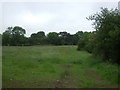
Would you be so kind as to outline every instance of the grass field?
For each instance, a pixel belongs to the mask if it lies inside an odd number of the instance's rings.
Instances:
[[[3,48],[2,67],[3,73],[2,80],[3,88],[29,88],[27,87],[34,88],[56,88],[54,87],[61,88],[97,88],[101,87],[106,88],[117,88],[118,86],[118,69],[117,65],[110,64],[109,62],[103,63],[100,59],[96,58],[91,54],[88,53],[84,51],[78,51],[76,50],[77,46],[32,46],[22,47],[4,46]]]

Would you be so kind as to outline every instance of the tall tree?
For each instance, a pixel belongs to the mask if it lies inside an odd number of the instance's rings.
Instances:
[[[83,35],[83,31],[78,31],[77,33],[76,31],[76,35],[75,33],[73,37],[74,39],[74,44],[77,45],[79,40]]]
[[[6,31],[4,33],[3,31],[2,40],[2,44],[4,45],[8,45],[8,47],[11,43],[12,34],[12,30],[13,28],[12,27],[8,27]]]
[[[95,51],[96,55],[98,55],[102,57],[103,57],[104,60],[109,60],[115,62],[120,63],[120,59],[119,55],[120,51],[120,46],[119,48],[120,44],[120,11],[116,9],[114,11],[113,9],[109,10],[106,8],[101,8],[101,12],[99,13],[97,13],[93,15],[88,18],[90,20],[94,20],[93,26],[94,24],[96,31],[96,40]]]
[[[25,29],[21,28],[23,27],[15,26],[12,31],[13,36],[12,39],[12,44],[15,45],[23,45],[25,41],[24,33],[25,35],[26,33]]]
[[[30,42],[32,45],[37,45],[35,44],[39,45],[46,44],[47,43],[47,39],[44,32],[43,31],[39,31],[39,32],[31,34],[31,37],[29,38]]]
[[[23,45],[26,41],[26,39],[24,35],[26,33],[25,29],[21,28],[23,27],[16,26],[14,27],[8,27],[6,31],[4,33],[3,31],[2,40],[2,44],[5,45]]]
[[[64,45],[69,45],[71,36],[69,33],[65,32],[59,32],[59,36],[61,40],[61,44]]]
[[[61,43],[59,36],[58,37],[58,33],[54,32],[51,32],[49,33],[48,33],[47,37],[49,41],[50,44],[56,45],[60,45],[60,41]]]
[[[46,37],[45,36],[45,33],[43,31],[39,31],[37,34],[37,37],[42,38]]]
[[[21,28],[23,27],[15,26],[12,31],[13,35],[15,34],[18,35],[22,35],[26,34],[26,33],[25,29]]]

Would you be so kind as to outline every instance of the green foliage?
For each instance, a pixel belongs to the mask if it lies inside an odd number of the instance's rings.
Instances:
[[[57,33],[55,32],[52,32],[48,33],[47,37],[49,41],[50,44],[55,45],[60,45],[60,39]]]
[[[94,47],[94,43],[95,39],[94,41],[95,33],[96,32],[84,32],[81,38],[79,39],[78,46],[77,50],[82,50],[83,49],[91,53],[92,53],[92,51]]]
[[[93,26],[94,24],[96,31],[92,32],[93,33],[86,34],[84,33],[82,38],[79,40],[78,49],[79,51],[82,47],[83,48],[89,52],[93,52],[94,54],[103,58],[103,60],[108,61],[110,61],[115,62],[119,64],[120,63],[120,59],[119,55],[120,51],[120,22],[119,23],[120,19],[120,13],[117,9],[113,10],[114,9],[110,10],[106,9],[108,8],[101,8],[101,12],[99,13],[97,13],[89,17],[88,20],[94,20]]]
[[[43,31],[39,31],[39,32],[31,34],[31,37],[29,39],[29,43],[32,45],[42,45],[47,44],[47,40],[48,41],[46,37],[44,32]]]
[[[103,9],[103,7],[101,12],[102,13],[100,13],[93,15],[93,17],[89,19],[94,20],[95,20],[95,24],[93,25],[97,25],[95,27],[97,31],[96,34],[97,34],[96,37],[96,41],[97,45],[95,47],[97,52],[95,53],[98,55],[102,56],[104,60],[112,60],[114,62],[120,63],[119,60],[120,60],[119,56],[120,50],[119,45],[120,47],[120,21],[119,23],[120,19],[120,14],[118,10],[117,9],[113,10],[108,10],[107,8]]]
[[[24,34],[26,33],[25,29],[21,28],[23,27],[15,26],[14,28],[10,27],[9,26],[5,32],[3,32],[2,39],[3,43],[1,44],[5,45],[9,45],[7,46],[12,45],[24,45],[26,41],[26,37],[25,39]]]
[[[64,45],[68,45],[73,44],[70,42],[72,42],[71,38],[71,35],[69,33],[65,32],[59,32],[59,35],[61,40],[61,44]],[[70,40],[71,40],[71,41],[70,41]]]
[[[43,31],[40,32],[31,34],[31,37],[29,39],[29,43],[32,45],[40,45],[45,44],[49,45],[47,44],[56,45],[76,45],[77,44],[80,37],[82,36],[83,32],[81,31],[79,31],[75,34],[71,35],[70,33],[64,32],[58,32],[60,33],[54,32],[49,32],[46,37]]]
[[[8,27],[6,31],[4,33],[3,31],[2,40],[2,44],[4,45],[8,45],[8,47],[11,43],[12,33],[12,27]]]
[[[2,45],[5,46],[21,46],[26,45],[24,46],[37,45],[77,45],[78,43],[79,38],[81,38],[83,34],[83,32],[81,31],[76,32],[78,33],[72,34],[71,34],[65,31],[57,33],[58,32],[49,32],[46,36],[44,31],[40,31],[36,33],[32,33],[30,37],[28,37],[28,38],[24,36],[26,34],[26,30],[19,26],[14,26],[16,27],[8,27],[6,31],[4,33],[3,31],[2,37],[2,41],[3,41]]]
[[[24,35],[26,33],[25,29],[21,28],[23,27],[15,26],[12,30],[12,34],[15,35]]]
[[[1,36],[3,36],[2,41],[3,39],[3,44],[1,44],[7,46],[12,45],[10,46],[15,45],[15,46],[22,45],[77,45],[79,39],[79,37],[80,39],[83,34],[83,32],[82,31],[78,31],[76,34],[72,34],[65,32],[58,32],[60,33],[54,32],[49,32],[46,37],[45,32],[41,31],[40,31],[36,33],[32,33],[30,37],[28,37],[28,38],[24,36],[26,33],[25,29],[21,28],[23,27],[16,26],[14,27],[8,27],[6,31],[2,33],[4,34]]]

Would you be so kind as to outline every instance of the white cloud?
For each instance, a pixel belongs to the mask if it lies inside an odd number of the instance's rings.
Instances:
[[[26,23],[27,24],[41,24],[39,25],[43,24],[46,24],[52,20],[53,16],[53,15],[49,13],[45,13],[35,14],[31,12],[26,12],[28,13],[25,13],[21,15],[22,21]]]
[[[70,3],[72,2],[66,3],[68,2],[62,3],[54,3],[44,2],[34,3],[36,2],[28,3],[22,2],[16,3],[10,2],[12,3],[7,2],[9,3],[5,2],[7,3],[3,3],[2,8],[1,6],[3,13],[3,17],[2,15],[3,23],[1,21],[0,24],[2,23],[3,25],[2,33],[8,26],[15,26],[15,25],[23,27],[27,32],[27,36],[30,36],[30,34],[42,30],[48,33],[48,32],[55,31],[57,32],[66,30],[67,31],[70,33],[74,33],[78,30],[82,30],[84,31],[89,30],[87,31],[93,30],[91,23],[91,21],[89,21],[85,18],[92,14],[100,11],[100,7],[106,7],[110,9],[112,8],[116,8],[118,6],[118,2],[111,3],[109,2],[90,2]]]

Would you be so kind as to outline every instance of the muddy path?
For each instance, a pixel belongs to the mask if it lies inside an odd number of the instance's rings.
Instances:
[[[55,88],[78,88],[74,85],[75,81],[74,79],[69,76],[71,76],[71,72],[68,70],[73,66],[69,65],[63,65],[64,71],[65,72],[62,72],[59,79],[55,81]]]

